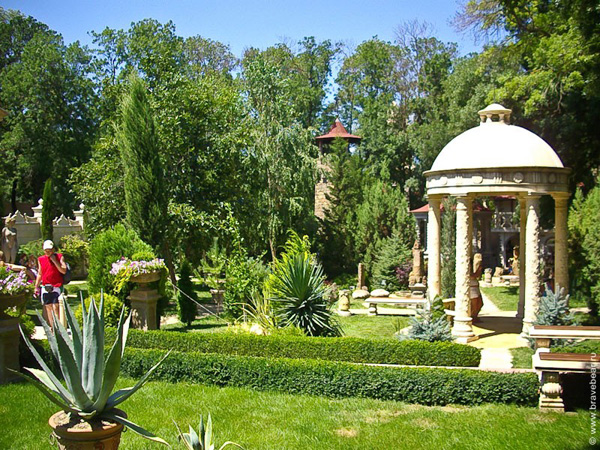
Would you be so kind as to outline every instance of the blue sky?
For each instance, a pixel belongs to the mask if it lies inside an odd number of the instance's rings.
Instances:
[[[244,48],[252,46],[263,49],[285,39],[295,42],[306,36],[314,36],[318,40],[347,41],[356,45],[376,35],[383,40],[394,40],[394,29],[401,23],[414,20],[425,21],[433,25],[433,35],[445,42],[457,42],[461,54],[481,50],[480,45],[475,45],[471,37],[454,32],[449,22],[459,8],[459,2],[454,0],[370,0],[349,0],[334,2],[312,0],[308,1],[255,0],[249,1],[217,0],[108,0],[100,1],[78,0],[3,0],[1,6],[7,9],[16,9],[34,17],[62,35],[67,44],[78,40],[85,44],[90,44],[89,30],[100,31],[106,27],[127,29],[131,23],[146,18],[152,18],[164,23],[171,19],[176,26],[178,35],[185,36],[199,35],[228,44],[235,56],[241,56]]]

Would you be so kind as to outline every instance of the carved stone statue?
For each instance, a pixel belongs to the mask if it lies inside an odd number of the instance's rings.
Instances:
[[[413,263],[412,270],[409,275],[409,286],[412,286],[418,283],[423,283],[423,277],[424,273],[423,268],[423,251],[420,247],[418,239],[416,239],[412,251]]]
[[[469,308],[469,316],[473,318],[473,319],[477,317],[483,305],[482,295],[479,286],[479,281],[483,270],[481,253],[476,253],[473,257],[473,264],[469,282],[469,297],[470,301]]]
[[[513,250],[512,272],[513,275],[517,275],[519,274],[520,266],[520,258],[519,260],[520,253],[519,246],[515,246]]]
[[[5,262],[12,264],[15,264],[17,259],[18,246],[17,239],[17,231],[14,226],[15,222],[13,218],[10,217],[6,219],[5,224],[6,226],[2,229],[1,242],[1,249],[4,254]]]

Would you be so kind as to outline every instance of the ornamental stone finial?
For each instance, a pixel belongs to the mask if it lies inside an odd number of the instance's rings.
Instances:
[[[494,103],[479,111],[478,113],[480,117],[481,123],[479,124],[496,122],[508,124],[509,123],[512,110],[506,108],[500,104]]]

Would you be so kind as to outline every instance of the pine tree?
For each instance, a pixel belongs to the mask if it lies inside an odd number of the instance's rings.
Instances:
[[[456,277],[455,273],[456,249],[456,200],[452,197],[448,197],[443,202],[442,226],[441,235],[441,280],[442,296],[445,298],[453,298],[455,295]]]
[[[41,232],[41,236],[43,240],[53,240],[53,232],[54,198],[52,186],[52,179],[48,178],[45,183],[44,188],[42,199],[42,213]]]
[[[382,281],[385,282],[385,289],[391,292],[400,288],[399,280],[396,274],[396,269],[406,263],[411,257],[410,249],[406,245],[396,234],[383,240],[378,249],[372,269],[372,288],[378,287],[382,285]]]
[[[180,321],[188,326],[195,320],[197,308],[196,307],[196,303],[198,300],[191,277],[191,267],[187,260],[184,260],[181,266],[180,277],[177,285],[179,289],[178,297],[179,315]]]

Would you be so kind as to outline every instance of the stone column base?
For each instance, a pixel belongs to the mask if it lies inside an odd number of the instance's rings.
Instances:
[[[522,331],[520,335],[523,338],[529,338],[530,331],[533,325],[531,322],[528,322],[524,320],[523,323]]]
[[[348,317],[352,315],[350,311],[342,310],[338,310],[338,315],[344,317]]]
[[[131,322],[132,328],[142,329],[144,331],[157,329],[157,315],[156,311],[157,307],[157,302],[160,296],[156,290],[145,287],[139,287],[139,288],[132,290],[128,298],[131,302],[132,317]]]
[[[9,371],[8,369],[20,371],[19,354],[20,333],[18,332],[19,318],[11,318],[13,319],[0,320],[0,384],[4,384],[21,378],[18,375]]]
[[[474,334],[472,328],[472,318],[465,316],[455,316],[454,319],[454,325],[452,329],[452,335],[456,343],[463,343],[465,344],[479,339],[479,337]]]

